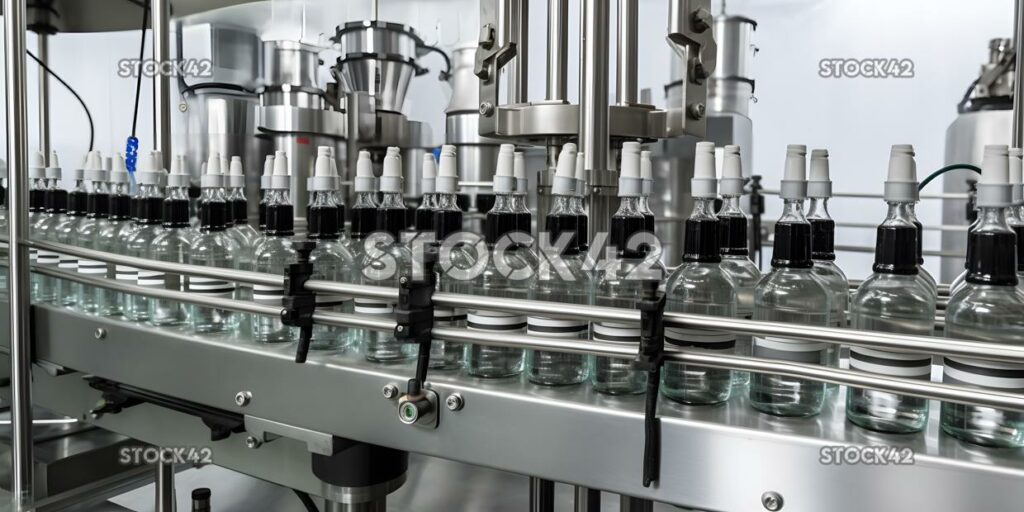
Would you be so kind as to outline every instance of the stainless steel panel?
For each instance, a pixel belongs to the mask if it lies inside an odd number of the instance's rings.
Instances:
[[[260,72],[261,82],[268,86],[278,86],[287,85],[299,88],[319,89],[317,73],[320,65],[318,54],[319,50],[315,47],[294,41],[265,41],[263,45],[262,66]]]

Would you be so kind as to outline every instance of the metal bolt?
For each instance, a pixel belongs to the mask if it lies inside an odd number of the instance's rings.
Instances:
[[[446,398],[446,404],[447,408],[451,411],[457,411],[461,410],[464,406],[464,400],[462,396],[457,393],[453,393]]]
[[[404,326],[400,325],[396,326],[396,332],[400,332],[399,333],[404,332]]]
[[[692,17],[693,27],[696,32],[701,33],[709,29],[713,21],[711,13],[706,8],[698,8],[693,12]]]
[[[409,280],[407,276],[402,276],[400,279],[400,284],[404,285],[408,283]]]
[[[769,491],[762,494],[761,501],[764,508],[771,512],[776,512],[782,509],[784,505],[783,497],[778,493],[774,491]]]
[[[492,103],[488,102],[482,102],[479,108],[479,114],[485,117],[490,117],[494,112],[494,107]]]
[[[187,103],[181,102],[183,103],[179,103],[178,110],[183,113],[187,111],[188,110],[188,106]]]
[[[262,441],[257,438],[253,436],[247,436],[245,440],[246,447],[250,449],[257,449],[262,445]]]
[[[251,392],[247,391],[240,391],[235,395],[234,400],[235,404],[240,407],[247,406],[251,402],[252,396]]]
[[[393,384],[388,384],[383,387],[382,394],[387,399],[394,399],[398,397],[399,393],[399,389],[397,385]]]
[[[94,338],[97,340],[101,340],[105,338],[107,333],[105,329],[101,327],[99,327],[95,329],[94,334]]]
[[[696,103],[689,105],[687,110],[690,117],[697,120],[704,118],[706,112],[706,108],[704,103]]]

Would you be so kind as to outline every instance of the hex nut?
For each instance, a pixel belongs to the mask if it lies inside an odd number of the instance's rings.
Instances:
[[[388,384],[383,387],[382,392],[383,396],[387,399],[391,400],[397,398],[399,394],[399,389],[397,385],[393,384]]]
[[[462,396],[457,393],[453,393],[446,398],[446,404],[447,408],[451,411],[457,411],[461,410],[464,406],[464,400]]]

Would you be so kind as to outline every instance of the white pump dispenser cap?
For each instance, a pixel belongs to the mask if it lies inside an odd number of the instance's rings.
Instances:
[[[982,173],[977,185],[977,207],[1006,207],[1011,205],[1012,199],[1012,187],[1009,182],[1009,168],[1008,147],[1004,145],[985,145],[982,163]]]
[[[275,156],[271,154],[272,155],[267,155],[263,167],[260,185],[261,190],[266,190],[271,188],[271,177],[273,172]]]
[[[525,155],[520,151],[516,151],[514,154],[514,176],[516,180],[516,189],[514,193],[517,195],[527,195],[528,191],[528,178],[525,169]]]
[[[915,157],[913,146],[908,144],[896,144],[891,147],[887,178],[884,184],[884,200],[888,202],[910,203],[919,201],[919,196]]]
[[[653,190],[653,186],[654,182],[653,177],[652,156],[652,152],[648,150],[642,150],[640,154],[640,170],[642,182],[642,195],[645,197],[649,197]]]
[[[276,190],[285,190],[290,189],[291,179],[288,155],[283,151],[275,151],[275,157],[274,161],[273,174],[271,178],[271,189]]]
[[[1009,182],[1012,186],[1012,202],[1016,205],[1024,204],[1024,173],[1022,167],[1022,156],[1024,153],[1021,148],[1011,148],[1009,151]]]
[[[61,178],[61,170],[57,153],[53,150],[51,150],[47,167],[44,172],[46,178],[58,180]]]
[[[400,148],[396,147],[389,147],[383,163],[383,171],[380,183],[380,191],[384,193],[402,193],[404,189],[402,170],[402,162],[400,154]]]
[[[376,184],[370,152],[366,150],[359,151],[356,169],[355,185],[354,188],[357,193],[376,192],[375,182]]]
[[[636,142],[624,142],[622,146],[621,157],[618,197],[638,197],[641,195],[642,187],[640,171],[640,144]]]
[[[185,188],[189,187],[190,177],[186,170],[186,164],[184,155],[175,155],[175,156],[171,166],[171,171],[167,178],[167,183],[168,187]]]
[[[567,143],[563,145],[558,157],[555,175],[553,179],[551,194],[555,195],[568,196],[573,195],[576,189],[576,181],[575,177],[577,162],[577,146],[573,143]]]
[[[128,184],[130,180],[125,163],[124,155],[122,153],[118,152],[113,159],[112,168],[110,172],[110,179],[111,183]]]
[[[729,197],[739,197],[743,195],[743,186],[745,182],[742,170],[742,160],[740,152],[740,146],[736,145],[726,145],[723,149],[723,156],[722,173],[720,189],[722,196]]]
[[[815,149],[811,151],[810,172],[808,187],[808,197],[815,198],[832,198],[832,183],[830,179],[829,159],[829,154],[827,149]]]
[[[711,142],[697,142],[695,149],[694,172],[691,182],[692,197],[696,198],[713,199],[717,197],[717,185],[715,155],[715,145]]]
[[[229,168],[224,170],[226,175],[225,180],[225,185],[234,188],[244,188],[245,183],[245,179],[242,161],[240,156],[232,156],[230,161]]]
[[[84,178],[89,181],[108,182],[109,180],[109,171],[103,168],[103,157],[99,151],[92,151],[88,157],[84,174]]]
[[[576,187],[575,191],[576,195],[581,197],[585,195],[587,182],[586,178],[585,163],[585,156],[583,152],[578,152],[576,155],[576,167],[575,171]]]
[[[216,153],[211,153],[210,157],[205,169],[200,178],[200,186],[205,189],[210,188],[219,188],[223,187],[224,179],[222,168],[222,158]]]
[[[29,163],[28,174],[29,179],[43,179],[46,177],[45,166],[45,156],[43,152],[33,152]]]
[[[458,184],[458,180],[456,154],[456,149],[454,145],[443,145],[441,149],[439,165],[437,176],[435,179],[435,189],[437,193],[454,194],[457,192]]]
[[[783,199],[798,200],[806,199],[807,193],[806,168],[806,145],[788,145],[787,150],[784,173],[784,177],[781,183],[781,187],[780,195]]]
[[[328,152],[318,150],[318,155],[315,161],[314,171],[314,175],[307,179],[307,189],[311,192],[321,192],[336,191],[338,187],[338,177],[334,175],[331,163],[332,158]]]
[[[159,169],[154,153],[146,153],[141,156],[138,169],[135,173],[135,177],[137,185],[160,185],[164,176],[163,170]]]
[[[436,162],[432,153],[423,154],[421,169],[421,186],[423,194],[433,194],[436,190],[436,181],[437,167]]]
[[[514,145],[510,144],[501,144],[497,160],[497,165],[493,181],[493,189],[495,194],[510,194],[515,191],[514,162]]]

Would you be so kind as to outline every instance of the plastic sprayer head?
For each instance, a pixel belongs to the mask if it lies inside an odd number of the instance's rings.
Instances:
[[[421,168],[421,176],[422,194],[433,194],[436,190],[436,183],[437,167],[436,162],[432,153],[423,154]]]
[[[327,151],[323,151],[321,147],[316,158],[314,168],[314,175],[307,179],[307,190],[317,192],[336,191],[338,187],[338,179],[335,175],[331,163],[333,159]]]
[[[640,172],[640,144],[636,142],[624,142],[622,146],[621,156],[618,197],[640,197],[642,190],[642,182]]]
[[[32,152],[30,156],[28,175],[29,179],[41,179],[45,178],[45,155],[41,152]]]
[[[494,178],[494,182],[493,189],[496,194],[512,194],[515,190],[514,163],[514,157],[515,149],[513,144],[502,144],[499,150]]]
[[[47,179],[59,180],[61,177],[61,169],[56,151],[51,150],[48,165],[44,173]]]
[[[361,150],[358,155],[354,188],[355,192],[360,193],[376,192],[376,182],[370,152],[366,150]]]
[[[1012,187],[1009,182],[1010,174],[1009,152],[1007,145],[985,145],[982,163],[982,173],[977,185],[977,206],[982,207],[1006,207],[1012,203]]]
[[[154,154],[152,152],[143,154],[138,168],[135,174],[136,182],[140,185],[159,185],[164,176],[164,174],[158,163]]]
[[[440,158],[437,176],[435,179],[435,189],[437,193],[452,194],[457,193],[458,181],[456,151],[455,145],[443,145],[440,154]]]
[[[171,171],[167,178],[167,183],[168,187],[183,188],[187,188],[189,185],[189,175],[186,169],[187,165],[184,155],[175,155],[171,167]]]
[[[721,193],[723,196],[738,197],[743,195],[743,187],[744,181],[742,167],[742,160],[740,152],[740,146],[736,145],[728,145],[723,148],[723,155],[721,185]]]
[[[516,182],[516,188],[515,193],[519,195],[526,195],[528,192],[528,180],[525,169],[525,157],[523,153],[517,150],[514,154],[513,165],[514,175]]]
[[[119,152],[114,156],[112,163],[112,168],[110,174],[110,179],[111,183],[125,184],[129,184],[129,177],[125,161],[124,155]]]
[[[400,149],[397,147],[389,147],[384,160],[383,171],[380,184],[380,191],[386,193],[399,193],[403,192],[403,186],[402,163],[400,156]]]
[[[694,198],[713,199],[717,197],[717,185],[715,155],[715,145],[711,142],[697,142],[695,149],[694,172],[691,182],[692,195]]]
[[[563,146],[559,154],[556,166],[556,170],[552,186],[552,194],[557,195],[572,195],[576,189],[576,181],[575,177],[577,162],[577,148],[575,144],[566,142]]]
[[[211,153],[210,157],[200,178],[201,187],[205,189],[215,188],[219,188],[223,186],[224,182],[223,167],[222,169],[223,159],[216,153]]]
[[[787,145],[784,175],[781,185],[780,195],[783,199],[794,200],[802,200],[806,198],[807,194],[806,167],[806,145]]]
[[[1022,204],[1024,201],[1024,169],[1022,169],[1022,157],[1024,153],[1021,148],[1011,148],[1009,151],[1009,183],[1013,186],[1012,195],[1012,200],[1014,204]]]
[[[810,172],[808,188],[808,196],[814,198],[830,198],[832,195],[832,183],[830,179],[829,156],[827,149],[814,149],[811,153]]]

